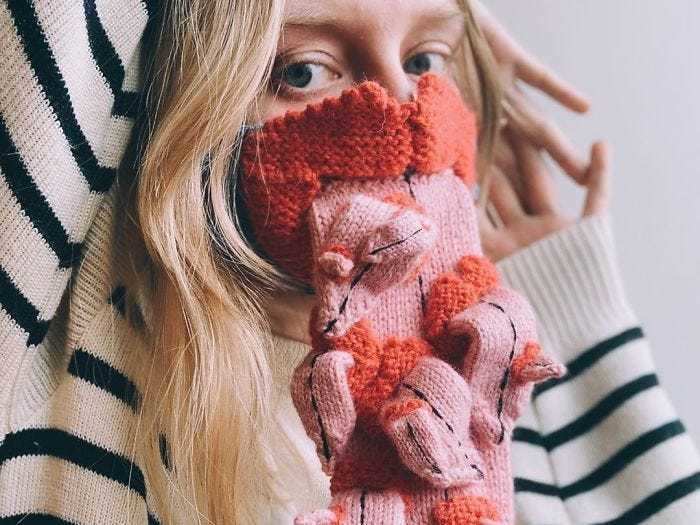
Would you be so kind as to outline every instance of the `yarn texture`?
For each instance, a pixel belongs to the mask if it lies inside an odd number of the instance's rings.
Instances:
[[[291,386],[292,399],[306,431],[315,444],[324,471],[331,476],[332,505],[297,517],[296,525],[344,524],[513,524],[513,484],[510,460],[510,438],[516,421],[528,404],[534,383],[563,375],[566,368],[543,353],[538,344],[533,311],[523,296],[500,285],[499,273],[481,251],[474,199],[477,120],[449,79],[427,73],[420,78],[414,98],[401,104],[375,82],[364,82],[340,95],[269,121],[246,136],[241,157],[243,194],[256,240],[269,258],[290,275],[313,286],[317,300],[309,326],[313,349],[294,373]]]

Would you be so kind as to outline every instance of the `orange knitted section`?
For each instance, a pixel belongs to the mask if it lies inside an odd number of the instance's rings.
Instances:
[[[519,377],[525,367],[539,358],[542,352],[540,345],[533,341],[528,341],[525,346],[522,353],[513,359],[511,367],[513,377]]]
[[[428,406],[426,402],[420,399],[411,398],[404,400],[389,403],[383,409],[383,416],[386,421],[390,422],[408,415],[424,407]]]
[[[328,508],[335,514],[335,519],[332,525],[341,525],[345,520],[346,516],[346,512],[344,508],[340,505],[332,505]]]
[[[449,81],[427,81],[422,84],[420,93],[416,100],[416,110],[412,112],[409,123],[413,128],[414,153],[413,166],[419,173],[434,173],[446,167],[452,167],[457,175],[470,185],[475,183],[474,157],[473,153],[476,149],[476,126],[474,113],[465,112],[464,102],[459,93]]]
[[[362,397],[365,391],[369,390],[369,385],[377,376],[382,359],[381,354],[382,348],[380,342],[374,334],[368,321],[361,320],[350,328],[343,336],[326,340],[329,350],[341,350],[350,353],[355,361],[355,365],[348,371],[348,382],[352,395],[355,400],[358,417],[363,417],[365,413]]]
[[[473,112],[464,105],[457,90],[448,79],[427,73],[419,79],[415,100],[401,104],[376,82],[365,82],[342,93],[339,97],[326,99],[299,112],[292,112],[267,122],[260,130],[249,133],[244,140],[241,153],[243,194],[257,241],[272,259],[294,277],[309,280],[311,267],[308,233],[304,218],[324,181],[334,179],[359,179],[400,178],[410,168],[424,174],[432,174],[450,166],[468,185],[475,182],[473,166],[476,153],[476,120]]]
[[[415,338],[400,339],[396,338],[390,338],[383,344],[381,355],[381,363],[376,377],[360,398],[366,409],[376,421],[381,406],[395,391],[402,379],[413,369],[419,358],[432,353],[429,345],[421,339]]]
[[[493,520],[499,520],[499,513],[496,505],[486,498],[481,496],[461,496],[437,503],[433,510],[433,516],[437,525],[482,525],[482,519]]]
[[[272,166],[264,167],[265,181],[251,178],[251,182],[244,185],[244,193],[247,209],[253,228],[256,240],[275,263],[289,272],[293,277],[306,278],[312,270],[311,243],[307,225],[304,218],[314,198],[321,188],[320,181],[314,172],[307,168],[301,167],[297,170],[294,184],[290,185],[287,176],[280,170]]]
[[[329,251],[337,253],[351,259],[353,258],[353,253],[349,249],[349,248],[344,245],[340,244],[335,244],[324,249],[324,251]]]
[[[461,258],[456,265],[456,269],[462,279],[476,288],[481,289],[483,293],[496,287],[500,283],[500,278],[497,269],[493,263],[484,256],[468,255]]]
[[[327,349],[342,350],[351,353],[355,361],[355,365],[348,373],[348,382],[355,404],[358,420],[370,432],[380,431],[378,416],[382,404],[391,396],[404,376],[413,368],[420,357],[432,353],[431,347],[420,338],[410,338],[402,339],[394,337],[389,338],[382,344],[375,336],[368,321],[364,320],[352,326],[343,336],[327,340]]]
[[[465,256],[457,263],[456,272],[448,272],[439,276],[432,284],[427,301],[424,322],[424,333],[430,341],[443,335],[450,319],[460,312],[473,305],[487,292],[497,286],[499,278],[497,271],[493,264],[485,257],[473,256]]]
[[[396,192],[398,193],[393,193],[381,199],[385,202],[396,205],[402,208],[408,208],[413,210],[419,213],[424,213],[425,211],[423,207],[419,204],[408,194],[401,192]]]
[[[434,340],[441,336],[446,330],[448,323],[453,316],[469,306],[476,303],[479,297],[479,290],[467,285],[456,273],[448,272],[439,276],[432,284],[427,300],[423,324],[425,336],[430,340]]]

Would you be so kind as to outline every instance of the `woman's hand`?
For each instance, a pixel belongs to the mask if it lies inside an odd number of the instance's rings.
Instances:
[[[570,226],[576,220],[558,210],[554,184],[541,155],[545,151],[571,179],[588,190],[583,215],[603,212],[607,208],[608,192],[608,152],[605,143],[600,142],[593,145],[589,161],[583,158],[557,126],[537,109],[518,85],[519,80],[540,90],[571,110],[581,113],[588,111],[589,101],[571,86],[542,64],[510,37],[506,30],[478,0],[472,0],[477,21],[499,65],[504,86],[504,119],[495,149],[495,161],[484,188],[489,200],[485,207],[480,207],[480,226],[484,250],[491,260],[496,261],[550,234]]]
[[[587,98],[545,66],[535,57],[514,41],[507,31],[478,0],[473,0],[473,7],[476,20],[486,39],[501,71],[501,80],[505,88],[504,113],[509,126],[532,147],[545,150],[569,176],[580,183],[588,165],[563,134],[552,121],[547,119],[527,98],[516,84],[520,80],[545,93],[564,106],[579,113],[585,113],[590,105]],[[501,141],[496,150],[496,164],[509,176],[515,168],[516,155],[508,141]]]
[[[511,182],[496,166],[491,174],[488,206],[479,208],[479,220],[484,252],[494,262],[510,255],[534,242],[574,224],[577,219],[561,212],[558,208],[553,182],[540,153],[519,141],[514,141],[514,150],[518,164],[523,188],[521,192],[516,192]],[[606,142],[595,142],[591,148],[590,159],[581,184],[587,189],[581,217],[602,213],[607,210],[609,195],[609,154]]]

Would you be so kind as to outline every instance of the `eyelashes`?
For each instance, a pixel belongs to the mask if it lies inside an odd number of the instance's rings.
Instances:
[[[273,70],[270,82],[270,88],[273,94],[279,98],[295,101],[308,101],[329,92],[340,83],[345,87],[352,83],[352,72],[343,70],[330,56],[323,53],[316,53],[311,55],[292,57],[286,60],[278,58]],[[441,74],[447,73],[452,59],[452,53],[433,51],[421,51],[413,54],[404,61],[402,65],[404,71],[407,75],[418,76],[428,72]]]
[[[423,52],[415,54],[403,63],[404,71],[410,74],[419,75],[429,72],[438,73],[444,73],[447,66],[448,58],[439,53],[433,52]]]
[[[276,93],[289,96],[303,96],[308,95],[328,89],[331,85],[342,78],[341,74],[330,67],[322,63],[311,61],[297,61],[279,66],[274,69],[272,74],[271,83],[273,88]]]

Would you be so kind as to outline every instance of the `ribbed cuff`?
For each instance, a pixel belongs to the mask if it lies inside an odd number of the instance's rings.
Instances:
[[[575,357],[581,350],[632,326],[637,324],[636,317],[628,304],[619,270],[609,214],[586,217],[569,228],[547,237],[500,261],[497,265],[506,284],[524,294],[533,306],[538,319],[538,332],[543,346],[547,352],[565,362]]]

